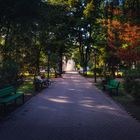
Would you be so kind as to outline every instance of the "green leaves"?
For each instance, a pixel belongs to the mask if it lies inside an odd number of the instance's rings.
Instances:
[[[78,3],[79,5],[80,0],[68,0],[68,3],[70,7],[73,7],[77,5]]]
[[[94,9],[93,0],[90,1],[92,2],[87,3],[86,7],[83,12],[86,18],[87,17],[91,17],[91,13],[92,13]]]

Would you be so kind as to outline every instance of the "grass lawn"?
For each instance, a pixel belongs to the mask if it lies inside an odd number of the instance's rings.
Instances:
[[[86,77],[89,78],[93,78],[94,76],[94,75],[93,71],[87,71],[87,73],[82,74],[84,73],[80,73],[81,75]],[[99,75],[100,74],[96,73],[96,77],[99,77]]]
[[[125,110],[134,118],[140,121],[140,103],[138,104],[135,102],[133,97],[126,93],[125,92],[123,88],[123,87],[122,85],[119,93],[119,96],[111,95],[110,97],[116,102],[122,105]],[[102,89],[102,87],[100,83],[97,83],[96,86],[100,89]],[[106,93],[109,95],[107,91]]]
[[[87,76],[92,77],[94,76],[94,73],[91,71],[87,71]]]
[[[33,91],[33,82],[29,81],[27,81],[22,84],[24,85],[22,85],[17,89],[20,91],[22,91],[26,93],[27,94],[28,93],[32,93]]]
[[[140,121],[140,104],[138,104],[134,101],[133,97],[127,94],[123,94],[125,95],[116,96],[112,96],[113,99],[121,104],[129,114],[135,118]]]
[[[25,101],[31,98],[34,94],[35,93],[33,83],[32,81],[25,81],[18,89],[18,91],[22,91],[25,95]]]

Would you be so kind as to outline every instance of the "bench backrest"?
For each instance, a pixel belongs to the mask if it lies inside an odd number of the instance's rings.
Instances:
[[[0,97],[8,96],[9,95],[16,92],[15,88],[12,86],[7,87],[2,89],[0,89]]]
[[[116,80],[111,80],[109,81],[109,85],[110,85],[114,87],[118,88],[120,84],[120,82]]]

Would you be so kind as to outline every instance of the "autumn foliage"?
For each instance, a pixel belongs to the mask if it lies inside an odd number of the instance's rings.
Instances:
[[[108,39],[107,37],[108,42],[108,46],[111,51],[114,51],[114,53],[117,53],[118,57],[120,57],[121,60],[128,64],[131,64],[135,62],[139,62],[140,60],[140,25],[139,25],[129,22],[126,23],[116,19],[112,19],[107,21],[107,25],[108,31],[107,30],[108,35]],[[122,13],[116,10],[116,11],[113,12],[118,15],[119,14],[121,14]]]

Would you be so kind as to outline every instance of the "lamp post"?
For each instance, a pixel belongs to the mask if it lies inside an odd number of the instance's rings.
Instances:
[[[97,56],[98,49],[96,48],[94,48],[94,66],[95,64],[94,73],[94,81],[96,84],[97,80],[96,69],[97,60],[96,56]]]
[[[47,72],[48,72],[47,75],[48,80],[50,77],[49,78],[50,68],[50,50],[46,51],[48,52],[48,65]]]

